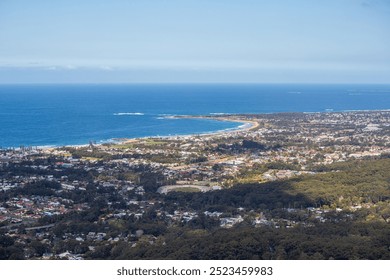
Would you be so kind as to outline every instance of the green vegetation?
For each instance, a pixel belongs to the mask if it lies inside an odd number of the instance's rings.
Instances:
[[[306,215],[288,215],[305,223],[293,228],[276,228],[268,227],[254,228],[245,222],[231,229],[220,229],[206,226],[207,231],[200,235],[193,234],[187,229],[173,228],[162,237],[168,245],[148,244],[140,248],[121,248],[120,254],[115,246],[112,250],[119,254],[110,257],[121,259],[261,259],[390,259],[390,253],[390,184],[390,159],[349,162],[328,167],[342,171],[301,177],[280,182],[246,185],[242,184],[220,192],[195,194],[171,193],[166,197],[166,203],[178,202],[181,207],[206,210],[234,211],[239,206],[255,209],[272,209],[274,216],[284,207],[294,207],[323,206],[333,209],[337,207],[350,207],[363,204],[362,210],[340,214],[332,210],[326,217],[328,222],[321,222]],[[352,220],[344,219],[353,216]],[[280,214],[286,218],[286,214]]]
[[[341,171],[321,174],[301,176],[287,180],[262,183],[242,184],[238,184],[231,188],[216,192],[212,192],[193,195],[177,194],[170,194],[166,199],[170,201],[176,201],[180,206],[187,207],[194,209],[205,210],[216,205],[227,205],[235,207],[245,207],[253,209],[269,209],[293,207],[314,207],[326,205],[336,207],[344,207],[356,205],[359,203],[375,203],[390,200],[390,172],[390,159],[357,161],[343,165],[336,164],[336,167],[344,169]]]
[[[81,259],[356,259],[390,259],[390,157],[388,153],[389,112],[338,113],[319,114],[268,114],[239,117],[260,122],[258,134],[250,131],[202,137],[136,139],[120,144],[91,145],[80,147],[65,147],[45,150],[30,148],[0,150],[0,259]],[[165,194],[156,191],[161,187],[174,185],[178,188]],[[214,186],[225,186],[222,190],[215,190]]]
[[[107,160],[112,159],[112,155],[108,153],[97,150],[91,150],[87,147],[76,148],[68,147],[65,149],[75,158],[85,158],[96,159]]]
[[[302,178],[290,180],[293,190],[287,193],[294,194],[300,193],[312,201],[319,202],[329,205],[334,204],[339,207],[350,206],[361,203],[376,203],[380,201],[390,200],[390,173],[387,171],[390,170],[390,159],[382,159],[380,160],[371,160],[347,162],[342,164],[338,163],[328,167],[334,171],[324,174],[320,174],[313,176],[306,176]]]
[[[9,236],[0,236],[0,259],[18,259],[40,257],[45,252],[49,251],[56,254],[67,251],[77,254],[83,254],[86,259],[390,259],[390,166],[390,158],[371,160],[358,160],[327,166],[328,173],[301,176],[286,180],[262,183],[240,183],[231,188],[215,192],[202,193],[195,188],[179,188],[165,195],[156,194],[156,190],[165,177],[146,166],[139,167],[142,172],[135,170],[121,173],[120,179],[137,180],[143,185],[149,199],[157,201],[142,214],[142,219],[133,215],[117,218],[110,218],[116,209],[138,209],[138,206],[128,205],[113,187],[102,188],[90,183],[84,192],[62,193],[62,197],[71,199],[78,203],[88,203],[90,207],[80,212],[72,212],[62,215],[44,217],[37,223],[41,225],[56,224],[50,229],[49,238],[57,240],[51,248],[44,243],[33,240],[23,244]],[[54,196],[61,186],[49,181],[37,181],[2,195],[0,200],[5,201],[11,195],[15,197],[22,195],[39,195]],[[243,215],[245,220],[229,229],[222,229],[217,218],[204,215],[205,211],[225,213],[220,217]],[[196,211],[197,215],[187,223],[171,221],[167,223],[166,213],[172,213],[178,210],[187,211]],[[252,222],[260,213],[277,221],[269,220],[269,224],[254,227]],[[89,240],[85,237],[91,232],[104,232],[99,242]],[[85,241],[63,238],[73,234],[84,235]],[[108,240],[117,236],[128,236],[128,241],[112,242]],[[316,207],[317,211],[321,211],[321,218],[306,207]],[[256,166],[254,172],[261,170],[263,166]],[[93,251],[88,250],[88,246],[95,246]]]
[[[117,149],[123,149],[123,150],[127,149],[131,149],[135,147],[134,143],[123,143],[125,144],[120,144],[110,145],[110,148]]]
[[[171,191],[176,192],[185,192],[190,193],[199,192],[201,191],[197,188],[191,187],[177,187],[179,188],[175,188],[175,189]]]
[[[145,244],[140,248],[131,248],[121,245],[113,246],[109,252],[109,256],[116,259],[266,259],[338,259],[390,259],[390,251],[388,247],[390,243],[390,228],[382,223],[358,223],[320,224],[310,228],[299,227],[291,229],[256,228],[246,227],[240,227],[227,230],[223,229],[217,230],[210,233],[194,234],[190,231],[181,232],[178,239],[176,230],[165,235],[166,245],[154,244]]]

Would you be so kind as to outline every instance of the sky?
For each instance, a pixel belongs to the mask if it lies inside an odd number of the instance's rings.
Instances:
[[[0,0],[0,83],[227,83],[390,83],[390,0],[139,0]]]

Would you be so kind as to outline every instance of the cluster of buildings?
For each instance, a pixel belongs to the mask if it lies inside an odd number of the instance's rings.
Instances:
[[[95,200],[100,194],[105,200],[105,213],[99,217],[99,221],[108,224],[112,221],[131,218],[135,221],[142,221],[150,209],[154,209],[157,218],[169,225],[188,223],[201,215],[218,220],[220,227],[229,228],[241,223],[249,216],[253,226],[295,226],[297,221],[267,217],[262,213],[255,213],[253,209],[239,210],[237,214],[208,211],[200,213],[191,209],[176,209],[167,211],[164,207],[164,196],[173,191],[198,192],[214,192],[231,186],[243,178],[252,176],[254,181],[259,182],[281,180],[304,174],[313,174],[315,167],[356,158],[379,157],[390,153],[390,112],[386,111],[356,112],[332,113],[247,115],[222,116],[245,122],[249,121],[259,123],[256,127],[216,134],[175,137],[136,139],[118,144],[91,145],[76,147],[0,149],[0,230],[17,237],[35,239],[52,244],[56,239],[45,238],[41,231],[50,231],[54,225],[36,225],[44,217],[58,216],[89,210],[93,203],[81,198],[93,195]],[[91,251],[94,243],[126,241],[136,245],[141,239],[151,242],[157,237],[134,232],[128,235],[109,236],[103,231],[84,234],[71,234],[55,237],[64,240],[75,240],[80,243],[88,242]],[[21,192],[32,183],[49,182],[59,185],[49,195]],[[299,209],[305,214],[309,213],[321,222],[326,220],[326,210]],[[57,254],[47,254],[42,257],[69,258],[81,258],[80,254],[65,251]],[[260,145],[247,148],[243,143],[244,139]],[[156,177],[145,178],[146,174],[151,174]],[[25,231],[17,231],[20,225]]]

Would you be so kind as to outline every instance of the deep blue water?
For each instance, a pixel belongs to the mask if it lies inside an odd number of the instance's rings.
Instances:
[[[194,134],[234,128],[240,125],[236,123],[207,120],[181,119],[170,119],[165,117],[171,115],[201,115],[213,113],[259,113],[282,112],[313,112],[355,110],[371,110],[390,109],[390,85],[262,85],[250,84],[244,85],[218,84],[212,85],[168,84],[140,85],[0,85],[0,147],[17,147],[21,145],[65,145],[84,144],[91,140],[99,142],[117,138],[132,138],[137,137]]]

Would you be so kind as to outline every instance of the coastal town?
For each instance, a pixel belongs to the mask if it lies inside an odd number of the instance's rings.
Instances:
[[[196,228],[198,223],[208,224],[204,227],[230,229],[244,224],[250,227],[293,228],[298,226],[311,227],[317,223],[354,220],[355,212],[361,209],[375,209],[371,214],[386,223],[390,222],[390,215],[384,214],[389,208],[389,195],[374,202],[355,198],[349,200],[341,196],[330,204],[319,200],[309,202],[281,200],[271,207],[265,203],[258,205],[238,200],[230,205],[214,207],[211,201],[207,207],[195,205],[196,201],[205,201],[200,195],[207,195],[207,199],[214,199],[220,193],[234,189],[239,189],[241,185],[266,184],[275,184],[296,178],[307,178],[336,171],[327,167],[350,162],[388,158],[390,154],[390,111],[359,111],[355,112],[292,113],[244,115],[199,116],[224,121],[234,121],[246,124],[237,130],[199,135],[122,139],[116,142],[97,145],[91,141],[88,145],[45,148],[35,147],[1,148],[0,153],[0,234],[18,248],[13,251],[0,250],[0,258],[40,259],[73,259],[98,258],[107,244],[125,243],[131,248],[138,248],[144,244],[166,244],[164,233],[170,229],[185,227]],[[181,196],[194,202],[185,203]]]

